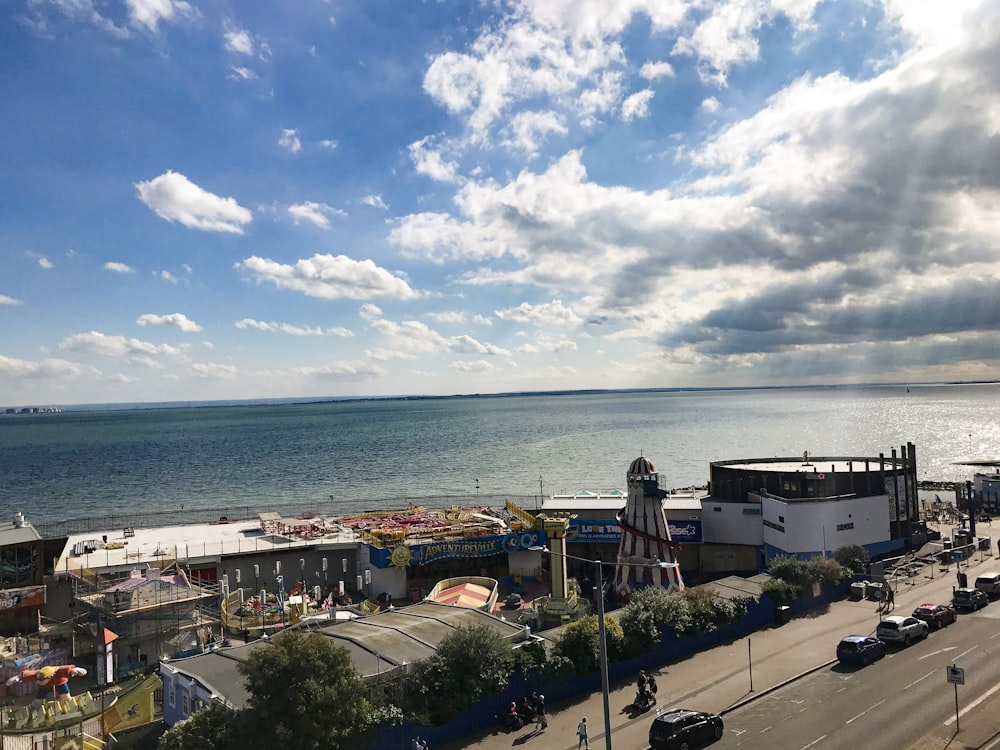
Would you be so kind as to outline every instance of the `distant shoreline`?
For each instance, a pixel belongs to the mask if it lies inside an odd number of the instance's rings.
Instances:
[[[57,404],[33,407],[15,406],[0,406],[0,417],[34,417],[77,412],[152,410],[188,408],[216,408],[253,406],[314,405],[357,402],[383,402],[513,398],[633,394],[809,390],[846,390],[857,389],[997,385],[1000,380],[975,380],[971,381],[945,381],[881,383],[877,382],[824,385],[748,386],[593,389],[572,389],[545,391],[525,391],[486,393],[470,393],[443,395],[423,394],[372,396],[259,398],[249,399],[155,402],[135,402],[76,404]],[[30,413],[6,413],[10,409],[36,408],[40,411]]]

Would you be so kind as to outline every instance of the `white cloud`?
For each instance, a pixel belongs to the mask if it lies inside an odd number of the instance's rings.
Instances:
[[[455,361],[450,363],[449,367],[465,373],[483,372],[487,372],[495,369],[494,365],[483,360],[475,361]]]
[[[31,361],[7,357],[0,354],[0,376],[5,378],[30,380],[39,379],[59,379],[70,378],[85,374],[95,374],[98,372],[93,368],[87,367],[66,360],[51,358],[40,361]]]
[[[167,270],[163,270],[159,272],[159,276],[162,280],[175,285],[178,284],[178,279],[172,273]]]
[[[763,0],[751,4],[744,0],[718,0],[711,5],[711,13],[697,24],[690,36],[679,37],[671,54],[695,56],[699,61],[699,75],[704,82],[725,85],[730,68],[753,62],[759,58],[760,48],[757,34],[763,26],[771,24],[780,16],[785,17],[795,31],[801,31],[810,28],[812,15],[820,0]]]
[[[190,368],[192,373],[198,377],[208,379],[232,379],[237,375],[238,371],[235,366],[226,364],[210,363],[192,363]]]
[[[720,101],[715,97],[708,97],[702,101],[700,106],[702,110],[711,113],[718,111],[721,105]]]
[[[9,296],[8,295],[0,294],[0,305],[14,306],[18,306],[24,303],[20,300]]]
[[[583,115],[583,121],[585,125],[593,125],[593,114],[610,112],[621,98],[623,82],[621,73],[617,71],[608,71],[601,74],[593,87],[583,91],[578,98],[578,102]]]
[[[182,263],[181,268],[189,275],[193,273],[193,269],[190,265],[186,263]]]
[[[225,48],[231,52],[248,56],[253,54],[254,50],[254,43],[253,36],[247,31],[243,29],[234,29],[224,33]]]
[[[479,325],[493,326],[493,322],[491,318],[484,316],[480,314],[476,314],[473,318],[473,322]]]
[[[510,354],[510,351],[501,347],[487,343],[483,343],[467,335],[460,335],[448,338],[448,346],[451,351],[459,353],[467,353],[505,356]]]
[[[203,328],[195,322],[190,320],[183,313],[177,313],[162,315],[148,313],[142,315],[137,318],[136,323],[141,326],[149,325],[166,326],[174,327],[184,332],[200,332]]]
[[[427,317],[442,323],[460,323],[466,321],[466,312],[459,310],[454,310],[452,311],[433,312],[427,313]]]
[[[252,213],[238,204],[233,197],[223,198],[206,191],[188,180],[183,174],[168,171],[153,180],[136,184],[141,200],[161,217],[171,222],[176,221],[187,227],[201,230],[242,234],[244,226],[252,220]]]
[[[143,26],[151,32],[156,32],[160,21],[171,22],[183,17],[192,16],[194,12],[189,4],[183,0],[126,0],[129,17],[133,25]]]
[[[297,153],[301,150],[302,146],[296,129],[283,129],[278,143],[280,147],[293,153]]]
[[[381,194],[376,195],[372,194],[361,197],[361,203],[368,206],[385,210],[387,210],[388,206],[384,201]]]
[[[227,76],[228,79],[233,80],[257,80],[259,76],[255,71],[244,66],[230,66],[230,72]]]
[[[309,296],[327,299],[370,299],[376,297],[389,297],[399,299],[415,299],[420,296],[405,280],[378,266],[372,260],[356,261],[342,255],[315,254],[311,258],[298,260],[293,266],[254,256],[236,264],[236,268],[251,273],[258,283],[268,281],[280,288],[299,291]]]
[[[127,354],[168,355],[176,356],[182,354],[182,349],[165,344],[158,345],[133,338],[128,338],[118,335],[108,335],[95,331],[85,333],[75,334],[67,337],[60,343],[59,348],[82,353],[93,353],[111,356],[119,356]]]
[[[336,150],[339,145],[337,141],[332,139],[323,139],[318,142],[319,146],[325,149],[332,150]]]
[[[382,317],[381,310],[370,304],[364,304],[359,313],[372,329],[383,337],[389,351],[412,356],[448,351],[459,353],[469,353],[491,355],[508,355],[510,351],[495,345],[481,342],[467,335],[445,337],[422,322],[414,320],[399,322],[391,321]]]
[[[675,72],[673,67],[669,62],[663,61],[648,61],[642,65],[639,74],[642,78],[652,82],[662,78],[675,77]]]
[[[286,323],[258,321],[250,318],[245,318],[235,323],[236,327],[242,329],[254,329],[272,333],[280,332],[296,336],[326,336],[349,337],[354,336],[350,330],[340,327],[323,328],[318,326],[298,326]]]
[[[337,361],[324,366],[293,368],[292,373],[302,376],[349,381],[366,381],[385,376],[386,370],[369,360],[353,360],[351,361]]]
[[[445,161],[439,149],[429,147],[428,145],[431,140],[431,135],[420,140],[410,144],[408,148],[411,159],[418,174],[422,174],[434,180],[444,182],[455,182],[457,177],[458,165],[453,161]]]
[[[495,311],[496,316],[503,320],[510,320],[523,323],[528,323],[538,326],[561,325],[579,325],[582,321],[572,310],[564,305],[561,300],[555,300],[550,303],[535,305],[526,302],[516,307]]]
[[[122,274],[130,274],[136,272],[131,267],[124,263],[116,262],[106,262],[103,267],[106,270]]]
[[[649,103],[653,97],[655,92],[651,89],[647,89],[631,95],[624,100],[621,106],[621,119],[627,122],[637,118],[643,118],[647,116]]]
[[[552,111],[537,112],[525,111],[517,114],[512,120],[508,128],[509,136],[504,143],[514,149],[522,151],[531,156],[535,155],[543,144],[547,135],[552,133],[565,134],[569,131],[561,115]]]
[[[319,228],[324,229],[330,229],[329,216],[346,216],[347,214],[343,210],[337,209],[325,204],[307,201],[300,204],[291,205],[287,210],[297,225],[302,221],[307,221]]]
[[[38,265],[43,269],[50,270],[54,268],[54,264],[47,258],[43,256],[37,258]]]

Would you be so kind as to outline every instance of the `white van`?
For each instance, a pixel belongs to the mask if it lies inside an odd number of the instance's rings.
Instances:
[[[975,583],[975,588],[984,592],[992,598],[1000,595],[1000,572],[988,572],[977,577]]]

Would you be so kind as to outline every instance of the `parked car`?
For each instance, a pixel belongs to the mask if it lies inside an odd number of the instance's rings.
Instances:
[[[843,638],[837,646],[837,658],[841,663],[865,665],[885,656],[887,649],[886,643],[877,637],[860,635],[850,635]]]
[[[978,589],[965,587],[955,589],[952,600],[952,604],[955,609],[959,611],[972,611],[981,609],[989,604],[989,599],[986,593]]]
[[[1000,593],[1000,572],[988,572],[978,576],[975,581],[974,587],[984,592],[991,598],[996,598]]]
[[[912,616],[889,616],[882,619],[876,627],[876,637],[886,642],[901,644],[908,646],[915,640],[927,637],[929,630],[929,626],[926,622]]]
[[[721,738],[724,730],[722,718],[715,714],[684,709],[674,709],[658,715],[651,725],[648,738],[650,746],[655,750],[677,750],[715,741]]]
[[[912,616],[927,623],[931,630],[936,630],[956,621],[957,617],[954,607],[949,604],[923,603],[913,611]]]

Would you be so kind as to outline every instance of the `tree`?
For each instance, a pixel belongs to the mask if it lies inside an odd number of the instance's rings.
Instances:
[[[160,737],[157,750],[238,750],[241,746],[237,738],[237,713],[214,702],[212,705],[175,724]]]
[[[461,626],[440,641],[435,655],[414,663],[406,680],[406,707],[408,715],[415,720],[432,724],[444,723],[461,711],[488,696],[499,694],[509,683],[509,677],[516,668],[532,657],[516,658],[509,643],[496,631],[484,625]]]
[[[583,674],[595,671],[599,668],[600,641],[599,636],[599,623],[596,615],[589,615],[566,626],[552,648],[553,656],[565,658],[572,662],[577,673]],[[605,617],[605,625],[608,659],[612,661],[620,659],[624,653],[625,640],[621,624],[613,617]]]
[[[870,556],[865,548],[856,544],[845,544],[836,548],[833,553],[833,559],[837,561],[843,567],[855,574],[865,573],[868,569],[870,562]]]
[[[251,696],[244,714],[248,731],[254,746],[309,750],[324,750],[357,747],[357,737],[370,725],[372,708],[366,697],[365,686],[346,649],[335,645],[328,637],[317,633],[305,635],[289,632],[272,639],[269,646],[256,649],[238,667]]]

